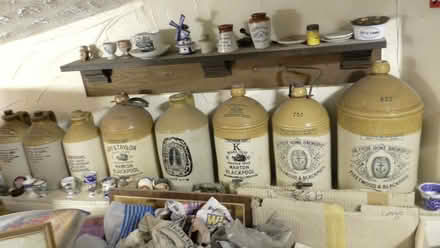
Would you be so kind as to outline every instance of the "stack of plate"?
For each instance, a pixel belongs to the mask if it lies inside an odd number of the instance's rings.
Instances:
[[[340,31],[338,32],[330,33],[323,36],[321,39],[323,41],[332,43],[337,42],[343,42],[352,38],[353,34],[353,32],[351,31]]]

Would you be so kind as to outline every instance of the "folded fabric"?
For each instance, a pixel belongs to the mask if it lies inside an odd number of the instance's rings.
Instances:
[[[137,228],[138,224],[142,218],[146,215],[152,215],[154,214],[154,210],[151,206],[139,205],[125,205],[125,213],[123,223],[122,223],[120,239],[125,238],[133,231]]]
[[[105,235],[109,248],[114,248],[119,241],[120,240],[126,238],[129,234],[137,228],[138,224],[142,218],[146,215],[153,215],[154,210],[151,206],[141,205],[125,204],[117,202],[112,202],[104,217],[104,229]]]

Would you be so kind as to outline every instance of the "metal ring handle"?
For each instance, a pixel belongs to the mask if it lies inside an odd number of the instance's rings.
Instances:
[[[149,106],[148,100],[147,102],[145,99],[138,97],[133,97],[128,100],[128,104],[141,107],[145,107],[144,108]]]
[[[299,69],[316,71],[318,72],[318,76],[313,80],[309,83],[310,87],[310,89],[307,98],[309,98],[313,96],[312,93],[313,86],[321,77],[323,73],[322,69],[317,67],[298,66],[290,66],[286,65],[284,68],[285,71],[288,72],[295,69]]]

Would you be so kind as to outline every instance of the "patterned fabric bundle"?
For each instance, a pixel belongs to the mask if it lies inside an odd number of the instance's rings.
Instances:
[[[108,209],[104,218],[104,229],[105,235],[109,248],[114,248],[120,240],[126,238],[130,233],[136,229],[140,220],[146,215],[154,215],[154,210],[151,206],[139,205],[128,204],[124,204],[117,202],[112,202],[110,208]]]

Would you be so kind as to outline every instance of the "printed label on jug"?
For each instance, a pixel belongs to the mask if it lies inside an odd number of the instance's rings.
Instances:
[[[136,144],[124,143],[126,144],[106,144],[106,151],[109,156],[112,163],[112,174],[120,176],[129,176],[139,174],[142,172],[135,165],[135,157],[137,149]]]
[[[420,131],[409,135],[393,137],[379,137],[361,136],[350,132],[340,127],[337,128],[340,134],[339,157],[339,162],[342,167],[341,173],[345,173],[350,179],[343,179],[343,174],[339,177],[342,184],[351,187],[358,185],[380,191],[384,191],[395,190],[405,192],[413,191],[416,184],[418,162],[420,135]]]
[[[380,190],[381,189],[389,189],[399,185],[403,182],[408,179],[408,175],[409,159],[412,151],[404,147],[382,143],[378,140],[378,144],[353,146],[352,151],[352,160],[350,174],[354,179],[372,188]]]
[[[228,165],[225,169],[224,176],[234,178],[245,178],[254,177],[258,176],[258,172],[251,166],[251,162],[252,156],[248,149],[249,144],[251,139],[233,140],[228,139],[224,141],[229,144],[230,149],[226,151],[225,158]]]
[[[262,185],[270,184],[270,164],[268,146],[268,136],[265,135],[260,137],[249,139],[223,139],[215,137],[216,148],[217,152],[217,158],[219,162],[219,176],[229,181],[235,178],[241,179]]]
[[[64,143],[64,149],[71,174],[72,175],[82,179],[84,175],[84,172],[91,171],[96,171],[99,179],[108,176],[104,156],[103,150],[101,144],[100,137],[95,138],[75,143]]]
[[[194,184],[205,183],[213,183],[214,181],[213,161],[212,157],[211,142],[209,136],[209,125],[205,125],[200,128],[189,130],[179,133],[172,133],[174,134],[156,132],[156,137],[157,145],[160,157],[161,165],[164,177],[170,181],[171,187],[174,190],[191,192]]]
[[[57,189],[59,185],[61,179],[68,176],[68,171],[61,142],[61,140],[55,142],[43,145],[37,146],[25,146],[25,149],[31,171],[34,177],[43,179],[47,180],[49,189]]]
[[[192,160],[190,151],[187,145],[184,140],[176,137],[168,137],[163,140],[162,149],[162,158],[166,173],[172,176],[180,177],[184,177],[189,175],[192,171],[193,166],[192,164]]]
[[[2,173],[6,181],[11,186],[13,181],[17,176],[23,176],[30,175],[30,171],[29,169],[27,160],[25,156],[23,145],[22,143],[11,143],[7,144],[0,144],[0,166],[2,170]]]
[[[270,46],[271,41],[270,37],[271,29],[270,22],[266,21],[262,22],[254,23],[249,24],[250,33],[255,47],[258,48],[265,48],[269,46]]]
[[[312,182],[321,185],[317,188],[324,189],[329,188],[331,184],[330,159],[330,134],[319,136],[297,137],[282,136],[275,133],[274,135],[275,151],[275,157],[277,168],[277,182],[283,185],[286,185],[301,181],[302,182]]]
[[[150,134],[142,139],[123,143],[116,143],[116,144],[104,142],[104,146],[111,175],[119,177],[122,176],[133,176],[137,175],[152,176],[158,176],[153,139]]]

